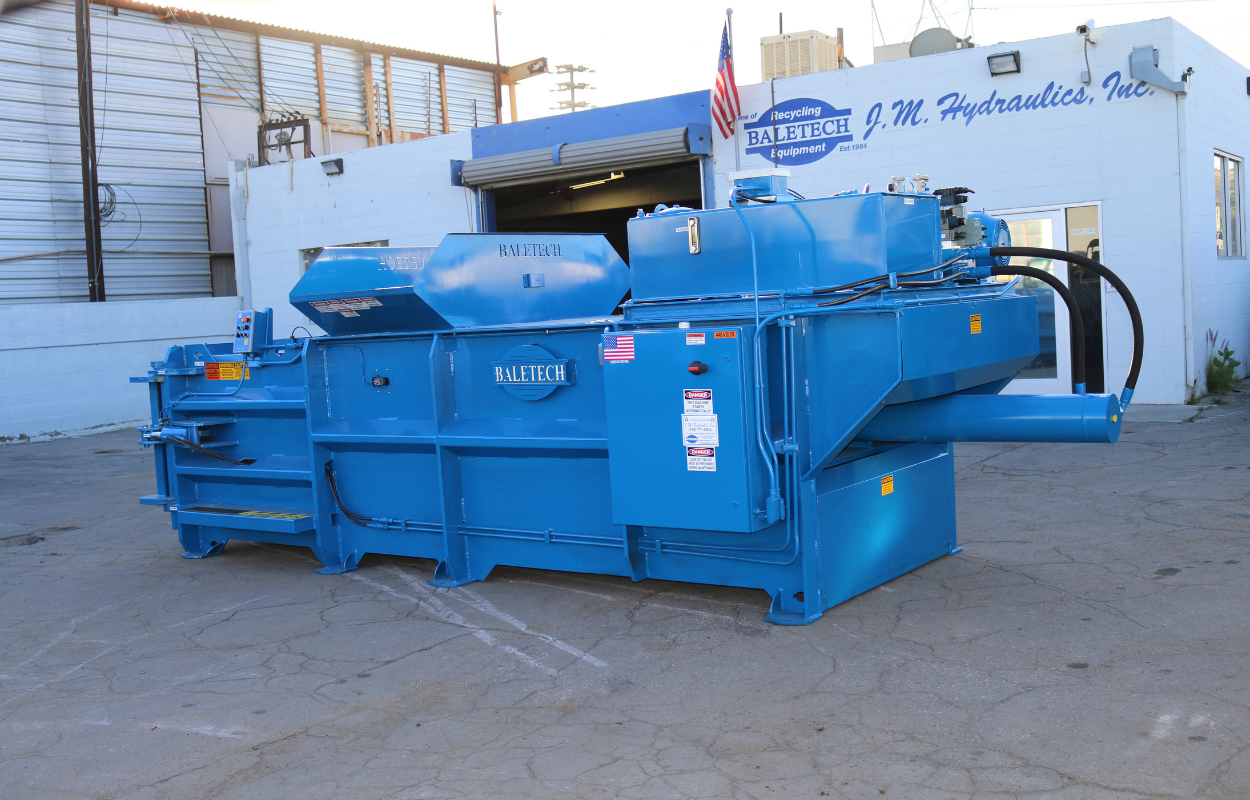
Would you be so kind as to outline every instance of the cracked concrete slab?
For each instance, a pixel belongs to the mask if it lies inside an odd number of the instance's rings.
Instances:
[[[1250,591],[1250,399],[1241,392],[1180,424],[1129,413],[1119,445],[960,445],[956,451],[961,554],[938,560],[830,611],[814,625],[790,629],[764,624],[767,596],[737,589],[501,568],[486,582],[451,590],[430,588],[431,561],[372,556],[350,575],[316,576],[308,553],[297,548],[233,543],[216,559],[185,561],[165,515],[136,501],[152,489],[151,457],[124,431],[0,448],[0,795],[8,800],[250,800],[254,798],[820,798],[918,800],[1120,800],[1250,797]]]

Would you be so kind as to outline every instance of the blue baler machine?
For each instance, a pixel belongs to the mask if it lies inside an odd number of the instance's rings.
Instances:
[[[966,212],[966,189],[847,194],[805,201],[787,190],[783,174],[767,173],[737,180],[730,209],[659,209],[629,221],[629,268],[601,235],[450,233],[437,248],[327,248],[291,292],[290,301],[328,335],[275,340],[267,308],[239,312],[234,343],[177,345],[139,381],[149,383],[153,423],[140,429],[143,444],[154,447],[158,493],[141,500],[168,510],[189,559],[218,555],[230,539],[309,546],[330,575],[354,569],[367,552],[436,559],[435,587],[484,580],[497,564],[757,588],[771,595],[770,622],[809,624],[824,610],[945,554],[957,552],[953,444],[962,441],[1114,442],[1141,364],[1140,320],[1127,287],[1100,264],[1069,253],[1010,247],[1005,224],[987,214]],[[1037,301],[993,277],[1026,274],[1049,282],[1069,304],[1072,296],[1049,273],[1006,265],[1012,254],[1078,261],[1111,280],[1129,305],[1137,336],[1133,367],[1122,396],[1085,393],[1078,314],[1074,314],[1074,394],[1006,397],[997,393],[1039,354]]]

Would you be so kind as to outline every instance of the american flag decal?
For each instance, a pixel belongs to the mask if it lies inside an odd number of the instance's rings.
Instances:
[[[603,334],[603,355],[606,361],[621,362],[634,360],[634,335]]]

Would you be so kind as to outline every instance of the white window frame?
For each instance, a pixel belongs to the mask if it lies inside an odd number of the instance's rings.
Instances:
[[[1224,233],[1225,249],[1222,253],[1217,239],[1217,257],[1223,259],[1246,259],[1246,239],[1244,204],[1243,203],[1244,191],[1242,187],[1245,181],[1245,163],[1243,159],[1230,153],[1216,149],[1213,156],[1221,161],[1220,172],[1220,203],[1217,209],[1219,227]],[[1227,164],[1230,160],[1237,164],[1237,176],[1234,191],[1230,193]],[[1237,233],[1236,244],[1237,252],[1229,252],[1229,235],[1234,229]],[[1235,209],[1235,214],[1230,210],[1230,206]]]

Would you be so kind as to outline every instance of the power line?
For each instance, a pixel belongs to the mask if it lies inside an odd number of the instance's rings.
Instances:
[[[1126,2],[1103,2],[1068,4],[1056,4],[987,7],[970,7],[970,10],[976,10],[980,11],[989,10],[1060,9],[1069,9],[1089,7],[1130,6],[1165,4],[1177,4],[1215,2],[1215,0],[1130,0]]]

